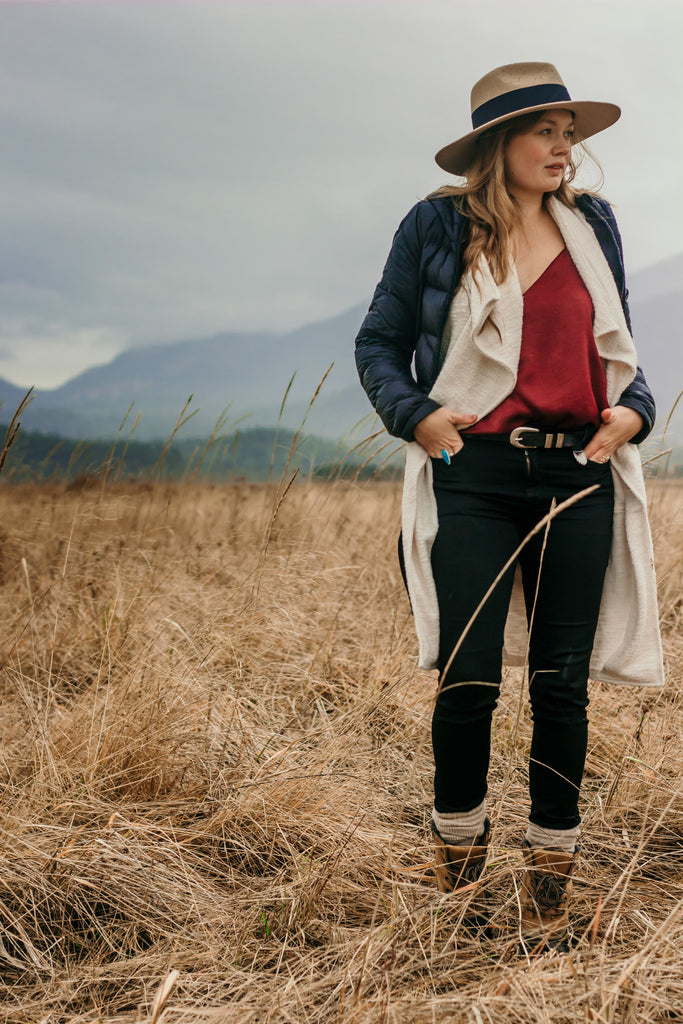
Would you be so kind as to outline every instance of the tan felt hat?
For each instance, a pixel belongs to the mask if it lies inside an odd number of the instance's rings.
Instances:
[[[532,112],[555,108],[572,110],[575,120],[574,142],[585,140],[616,122],[621,114],[620,108],[613,103],[572,100],[556,68],[550,63],[516,63],[495,68],[476,83],[471,91],[471,112],[473,131],[444,147],[435,156],[436,163],[443,169],[457,175],[464,175],[473,158],[478,137],[488,129],[513,118]]]

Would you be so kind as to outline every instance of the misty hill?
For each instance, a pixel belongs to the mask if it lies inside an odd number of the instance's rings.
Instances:
[[[633,332],[637,344],[640,361],[655,396],[658,412],[658,424],[663,425],[677,397],[683,388],[683,291],[650,297],[642,301],[638,296],[630,302]],[[683,434],[683,398],[677,408],[674,421],[679,437]]]
[[[353,358],[353,340],[365,310],[360,305],[329,320],[311,324],[285,334],[234,332],[199,340],[149,346],[123,352],[108,364],[93,367],[56,389],[39,391],[22,419],[25,427],[76,437],[108,438],[115,435],[131,403],[135,403],[125,430],[129,429],[139,411],[142,417],[134,435],[143,439],[167,437],[191,393],[195,396],[188,411],[199,410],[191,420],[193,435],[208,434],[227,406],[231,422],[248,415],[248,426],[275,425],[290,379],[295,375],[288,397],[283,424],[298,427],[317,386],[332,363],[336,363],[324,387],[320,409],[310,421],[310,430],[324,423],[326,437],[340,437],[356,421],[371,411],[357,380]],[[353,401],[344,407],[345,420],[340,426],[337,411],[331,407],[329,416],[323,406],[328,397],[353,385]],[[18,405],[24,391],[0,379],[0,400],[4,401],[3,418]]]
[[[631,299],[640,303],[648,301],[658,296],[663,296],[679,292],[683,286],[683,253],[662,261],[629,276],[629,284]]]
[[[334,317],[282,334],[262,332],[231,332],[204,339],[153,345],[123,352],[108,364],[93,367],[56,389],[38,392],[22,420],[25,427],[70,437],[113,438],[129,408],[134,403],[124,433],[129,431],[138,413],[142,414],[134,436],[142,440],[167,437],[191,393],[194,397],[188,411],[197,410],[185,431],[197,436],[207,435],[227,407],[230,426],[245,416],[244,427],[275,425],[290,379],[295,375],[280,422],[293,430],[300,425],[318,385],[331,363],[335,363],[306,421],[306,431],[330,438],[345,436],[360,420],[366,433],[379,424],[359,384],[353,358],[353,342],[366,308],[365,302]],[[633,275],[630,281],[632,319],[641,363],[656,397],[662,425],[683,384],[681,325],[683,318],[683,254]],[[4,400],[3,419],[16,407],[24,391],[0,379],[0,400]],[[683,433],[683,402],[675,418],[677,434]]]

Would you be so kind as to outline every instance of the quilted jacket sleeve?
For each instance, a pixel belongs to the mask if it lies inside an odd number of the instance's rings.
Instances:
[[[656,408],[654,399],[641,368],[637,367],[636,377],[621,395],[617,404],[631,408],[640,414],[643,420],[643,427],[630,441],[634,444],[640,444],[647,438],[653,428],[656,415]]]
[[[584,203],[588,199],[590,212],[581,204],[610,264],[620,296],[628,329],[632,332],[630,313],[628,305],[628,290],[626,286],[622,242],[616,219],[609,203],[602,198],[585,196]],[[654,398],[646,380],[642,368],[638,366],[635,378],[622,394],[617,404],[631,408],[638,412],[643,420],[643,428],[631,439],[631,443],[639,444],[647,438],[653,428],[656,415],[656,408]]]
[[[418,422],[439,407],[417,384],[411,369],[420,318],[422,239],[429,213],[428,204],[421,202],[411,209],[398,228],[380,281],[376,289],[369,309],[356,339],[356,363],[362,385],[390,434],[412,442],[414,428]]]

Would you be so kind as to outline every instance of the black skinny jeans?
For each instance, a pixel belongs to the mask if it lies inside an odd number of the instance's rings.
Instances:
[[[546,828],[565,829],[579,825],[578,800],[587,746],[587,683],[589,664],[612,537],[613,491],[610,466],[591,463],[581,467],[570,450],[520,450],[501,440],[478,439],[472,436],[448,466],[440,460],[432,460],[439,526],[431,555],[440,613],[440,688],[433,716],[432,735],[435,764],[435,807],[440,813],[469,811],[484,799],[487,789],[491,720],[499,693],[504,627],[513,584],[514,566],[503,576],[466,636],[445,678],[442,671],[477,605],[519,543],[552,506],[594,483],[600,488],[552,519],[542,556],[545,529],[534,537],[520,555],[528,620],[534,605],[529,654],[530,696],[533,724],[529,771],[532,822]]]

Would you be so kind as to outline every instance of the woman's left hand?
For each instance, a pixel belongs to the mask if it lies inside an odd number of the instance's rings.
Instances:
[[[626,443],[642,429],[643,420],[639,413],[632,409],[625,406],[615,406],[601,411],[602,424],[585,448],[585,454],[588,459],[594,462],[607,462],[622,445]]]

